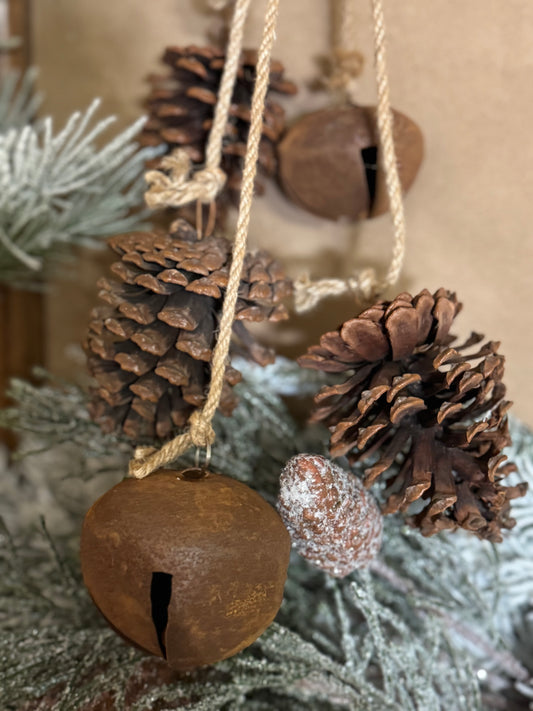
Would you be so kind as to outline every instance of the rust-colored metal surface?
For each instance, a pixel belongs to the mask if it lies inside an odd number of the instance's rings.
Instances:
[[[95,603],[109,623],[128,641],[152,654],[164,657],[174,669],[187,670],[210,664],[235,654],[252,643],[272,622],[281,604],[290,551],[289,535],[275,509],[249,487],[228,477],[195,469],[182,471],[162,470],[143,480],[125,479],[100,498],[87,513],[82,530],[81,557],[84,580]]]
[[[282,187],[289,198],[300,206],[319,216],[333,220],[344,217],[354,220],[377,216],[389,210],[384,173],[380,166],[374,107],[354,106],[340,106],[325,109],[306,115],[293,125],[279,146],[279,176]],[[423,158],[423,139],[421,131],[411,119],[399,112],[393,110],[394,126],[394,135],[400,179],[404,192],[408,190],[415,178]]]

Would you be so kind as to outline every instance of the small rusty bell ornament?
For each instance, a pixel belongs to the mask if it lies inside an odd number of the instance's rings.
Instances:
[[[304,116],[289,129],[279,146],[279,180],[286,195],[299,206],[321,217],[333,220],[344,218],[357,220],[384,214],[389,208],[384,173],[379,161],[378,140],[375,107],[353,106],[340,106],[321,110]],[[417,124],[400,112],[393,110],[393,132],[400,180],[404,193],[409,189],[415,178],[423,158],[423,136]]]
[[[281,604],[289,559],[290,538],[278,514],[264,499],[247,486],[231,478],[199,469],[181,471],[161,470],[144,479],[125,479],[96,501],[85,517],[81,539],[81,561],[84,581],[96,605],[113,628],[129,642],[152,654],[164,657],[172,668],[185,671],[216,662],[235,654],[252,643],[272,622]]]

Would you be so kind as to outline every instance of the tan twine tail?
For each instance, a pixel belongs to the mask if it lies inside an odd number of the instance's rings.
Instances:
[[[378,99],[377,110],[377,123],[380,147],[379,155],[385,175],[393,227],[393,237],[392,258],[385,276],[380,280],[372,269],[361,270],[349,279],[327,279],[311,281],[308,276],[303,276],[295,281],[295,310],[300,313],[310,310],[324,298],[351,293],[357,302],[365,304],[380,296],[389,287],[397,283],[404,261],[406,238],[406,231],[402,191],[399,177],[393,137],[393,121],[390,106],[390,97],[386,58],[386,37],[383,6],[383,0],[372,0],[375,60],[375,69]]]
[[[177,149],[161,160],[161,169],[146,172],[145,179],[149,187],[145,195],[145,201],[150,208],[155,209],[170,207],[179,207],[195,201],[208,205],[214,201],[226,182],[226,175],[220,168],[223,140],[228,120],[230,105],[236,78],[243,41],[244,28],[251,0],[237,0],[235,4],[223,72],[218,94],[213,123],[207,144],[205,166],[200,170],[195,171],[188,153],[183,149]]]
[[[214,349],[211,366],[211,381],[206,401],[202,409],[197,411],[190,417],[190,429],[169,442],[156,452],[139,447],[130,463],[129,471],[131,475],[137,478],[144,478],[161,467],[174,461],[192,446],[209,447],[215,439],[212,421],[221,397],[231,338],[240,281],[245,256],[257,165],[258,154],[262,128],[264,108],[270,73],[270,59],[275,36],[275,32],[280,0],[268,0],[262,39],[258,55],[257,72],[251,107],[251,119],[245,158],[236,233],[226,293],[223,305],[218,338]]]
[[[331,74],[325,82],[326,86],[334,92],[339,92],[343,101],[355,103],[358,89],[358,80],[364,65],[364,56],[354,48],[356,33],[356,0],[332,0],[331,14],[332,30]]]

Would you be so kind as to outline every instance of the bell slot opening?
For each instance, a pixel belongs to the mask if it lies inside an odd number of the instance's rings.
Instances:
[[[153,572],[152,576],[150,593],[151,605],[151,616],[155,628],[158,641],[163,656],[166,660],[166,655],[165,634],[168,622],[168,607],[170,603],[172,591],[172,575],[164,572]]]
[[[365,148],[361,149],[361,156],[363,161],[370,200],[370,205],[373,205],[376,194],[377,175],[378,167],[378,146],[370,146]]]

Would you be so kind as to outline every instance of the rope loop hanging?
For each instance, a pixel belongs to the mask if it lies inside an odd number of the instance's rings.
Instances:
[[[406,226],[402,190],[399,175],[393,135],[393,120],[390,103],[390,93],[388,77],[386,51],[386,31],[383,6],[383,0],[372,0],[374,38],[375,68],[378,100],[377,109],[377,122],[380,145],[380,159],[384,170],[394,234],[392,253],[392,258],[385,276],[382,281],[378,282],[377,291],[381,293],[397,283],[402,269],[405,255],[406,239]]]
[[[383,4],[383,0],[371,0],[373,21],[375,66],[378,101],[376,115],[379,140],[379,159],[384,171],[393,227],[393,238],[392,257],[385,276],[380,279],[373,270],[364,269],[347,279],[324,279],[312,281],[305,276],[296,281],[295,311],[302,314],[314,307],[322,299],[347,293],[352,293],[359,304],[364,305],[378,298],[390,287],[397,283],[404,262],[406,239],[406,230],[402,190],[400,182],[393,136],[393,120],[391,112],[386,53],[386,35]],[[343,40],[348,47],[349,35],[354,44],[354,0],[342,0],[345,22]]]
[[[360,271],[350,278],[344,279],[323,279],[315,282],[311,281],[308,275],[300,276],[294,283],[294,305],[297,312],[302,313],[312,310],[324,297],[340,296],[346,294],[351,294],[356,302],[366,303],[374,300],[376,296],[376,289],[377,279],[375,270],[371,267]]]
[[[191,159],[184,149],[177,149],[160,161],[160,169],[149,171],[145,174],[145,180],[149,187],[145,194],[146,205],[153,209],[182,206],[192,202],[198,201],[204,204],[209,204],[214,201],[226,182],[226,175],[220,167],[206,167],[202,170],[194,171]]]
[[[239,287],[245,256],[261,135],[265,103],[270,74],[270,61],[274,40],[280,0],[268,0],[262,39],[258,54],[257,75],[252,98],[250,128],[248,136],[233,253],[219,327],[219,333],[212,357],[210,386],[204,406],[190,416],[189,429],[155,451],[144,448],[138,449],[129,466],[129,474],[139,479],[174,461],[192,446],[207,448],[215,439],[212,421],[219,404],[222,392],[229,351]],[[242,0],[247,6],[250,0]]]
[[[340,100],[355,104],[358,90],[358,79],[364,67],[364,55],[355,48],[355,41],[357,25],[356,21],[355,2],[351,0],[332,0],[331,13],[332,30],[331,35],[332,45],[329,76],[324,84],[332,91],[340,93]]]
[[[223,72],[217,98],[213,122],[206,149],[204,167],[198,170],[193,170],[193,165],[186,151],[178,148],[161,161],[161,168],[147,172],[144,176],[149,188],[145,194],[146,203],[151,208],[177,208],[195,201],[204,204],[212,203],[225,185],[226,176],[221,167],[223,141],[229,116],[230,106],[237,75],[242,48],[245,24],[248,14],[251,0],[236,0],[231,25]]]
[[[280,0],[268,0],[261,43],[258,54],[257,75],[252,99],[250,128],[247,142],[234,246],[217,339],[211,363],[211,381],[205,404],[190,417],[188,430],[173,439],[158,450],[144,447],[137,448],[129,467],[130,475],[140,479],[174,461],[192,446],[209,449],[215,438],[212,422],[220,401],[228,357],[240,281],[245,256],[266,97],[269,82],[271,54],[275,36]],[[296,299],[299,310],[308,310],[326,296],[352,292],[356,298],[369,300],[397,281],[402,265],[405,248],[405,226],[402,197],[394,147],[385,54],[385,31],[382,0],[372,0],[373,11],[378,102],[377,120],[381,149],[380,153],[385,174],[394,228],[393,258],[385,277],[379,282],[373,269],[366,269],[346,280],[332,279],[313,282],[305,277],[296,283]],[[167,195],[169,200],[174,200],[176,194],[191,195],[191,183],[203,186],[206,202],[210,199],[220,183],[220,176],[215,170],[220,168],[222,141],[241,52],[244,23],[251,0],[236,0],[225,67],[206,155],[207,175],[199,177],[200,170],[190,178],[190,166],[181,154],[170,156],[162,168],[170,171],[170,175],[156,177],[150,172],[152,199],[155,191]],[[201,201],[202,197],[193,198]]]

